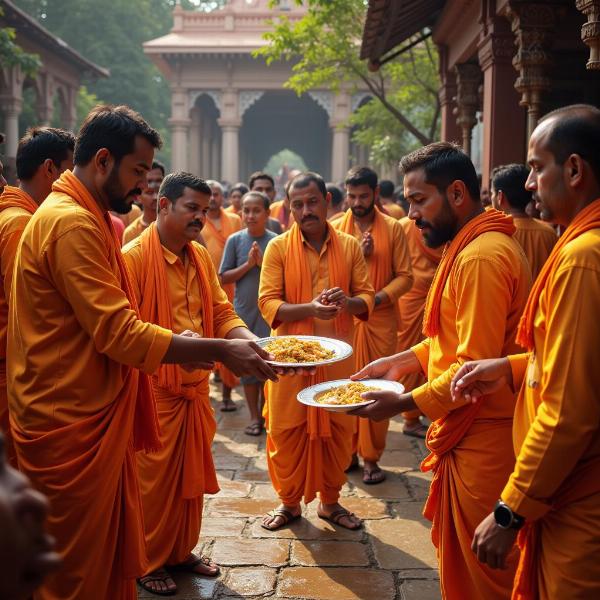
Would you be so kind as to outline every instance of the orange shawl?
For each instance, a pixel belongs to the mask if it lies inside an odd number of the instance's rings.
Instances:
[[[194,498],[203,493],[215,493],[219,491],[209,443],[204,445],[203,420],[200,403],[202,398],[197,386],[208,379],[208,372],[204,372],[204,378],[195,386],[182,386],[180,366],[173,364],[162,364],[158,371],[158,385],[173,394],[182,396],[188,401],[193,403],[193,417],[189,419],[185,439],[182,492],[184,498]],[[142,273],[142,298],[140,310],[142,320],[157,324],[164,328],[174,330],[173,317],[164,258],[156,223],[152,223],[140,236],[142,254],[148,266]],[[208,338],[214,337],[213,321],[213,307],[210,284],[205,272],[199,251],[189,242],[186,247],[187,256],[194,266],[200,289],[202,309],[203,337]]]
[[[6,185],[3,192],[0,196],[0,212],[8,208],[21,208],[32,214],[37,210],[38,206],[30,196],[24,191],[17,187]]]
[[[481,234],[493,231],[512,236],[515,230],[512,218],[497,210],[491,209],[480,214],[465,224],[447,248],[438,267],[427,297],[424,316],[423,332],[426,337],[435,337],[439,331],[440,321],[440,310],[443,291],[455,260],[459,253],[469,244]]]
[[[569,243],[587,231],[593,229],[600,228],[600,199],[597,199],[580,211],[562,234],[537,277],[530,292],[517,332],[516,342],[531,352],[534,348],[534,321],[541,294],[545,287],[559,260],[559,256],[563,248]]]
[[[290,228],[284,263],[284,282],[287,303],[296,304],[303,304],[312,302],[312,276],[303,243],[303,238],[301,230],[297,223]],[[327,260],[330,286],[337,286],[341,288],[349,295],[350,275],[344,267],[345,261],[342,248],[338,238],[338,233],[327,223],[328,233],[328,239]],[[318,437],[331,437],[330,421],[329,414],[325,410],[307,407],[307,430],[312,440]],[[314,318],[308,318],[290,324],[289,331],[290,335],[312,335],[314,331]],[[351,324],[349,315],[345,313],[336,318],[335,323],[336,334],[344,337],[348,332]],[[326,369],[318,368],[316,374],[309,378],[309,386],[326,380]]]
[[[159,431],[159,424],[153,392],[149,377],[136,369],[122,365],[127,371],[124,386],[119,395],[115,400],[115,404],[120,404],[135,401],[135,409],[133,438],[135,450],[151,451],[160,448]],[[66,194],[94,216],[97,222],[99,230],[104,237],[107,248],[117,264],[119,270],[121,285],[133,309],[139,318],[140,314],[125,262],[121,253],[121,245],[116,235],[108,211],[102,211],[83,183],[70,171],[65,171],[53,185],[53,191]]]
[[[369,279],[376,292],[385,287],[393,277],[391,243],[383,213],[379,208],[375,207],[375,216],[371,232],[375,241],[372,254],[369,261]],[[369,351],[369,328],[367,322],[357,319],[356,324],[355,342],[356,364],[357,368],[361,368],[372,360]],[[347,210],[340,220],[339,229],[348,234],[354,236],[355,232],[354,218],[351,210]],[[397,302],[393,307],[397,312]]]
[[[210,218],[206,218],[204,227],[218,240],[223,247],[224,247],[229,236],[235,232],[232,222],[225,211],[221,208],[220,212],[220,216],[222,227],[220,231],[215,227]]]

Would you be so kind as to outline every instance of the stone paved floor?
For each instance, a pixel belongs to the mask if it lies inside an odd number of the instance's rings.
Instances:
[[[428,524],[420,514],[430,479],[417,469],[425,448],[421,443],[400,433],[400,421],[392,421],[387,448],[381,464],[387,473],[387,482],[373,486],[363,485],[360,472],[352,473],[343,491],[342,504],[365,520],[365,529],[352,532],[328,523],[316,517],[317,500],[303,508],[305,519],[273,533],[260,527],[260,517],[278,504],[269,480],[265,455],[265,435],[255,438],[244,434],[243,429],[248,424],[248,414],[242,397],[235,390],[233,396],[239,409],[235,413],[221,413],[216,403],[218,426],[213,449],[221,488],[219,494],[206,497],[201,537],[196,550],[212,557],[223,568],[219,579],[197,578],[177,573],[174,578],[178,585],[178,594],[171,597],[180,600],[262,598],[302,600],[438,600],[440,596],[435,554],[430,541]],[[141,590],[138,598],[159,598]],[[221,397],[213,386],[212,396]]]

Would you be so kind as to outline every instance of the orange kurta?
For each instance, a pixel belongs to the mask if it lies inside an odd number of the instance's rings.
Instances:
[[[479,234],[457,254],[452,262],[448,262],[461,236],[491,221],[507,222],[511,232],[510,220],[493,209],[473,219],[463,228],[447,250],[436,274],[447,273],[439,306],[428,297],[425,322],[426,331],[437,330],[437,334],[412,347],[429,381],[412,392],[416,404],[433,422],[426,440],[431,453],[424,462],[422,469],[435,471],[424,514],[433,521],[432,539],[438,553],[442,594],[447,600],[505,600],[510,598],[517,557],[512,555],[508,570],[494,570],[480,563],[470,549],[474,531],[493,506],[514,464],[511,430],[515,401],[514,392],[507,386],[476,405],[451,402],[450,382],[461,364],[467,361],[505,355],[514,350],[516,329],[531,284],[529,269],[523,252],[511,235],[494,230]]]
[[[373,238],[373,252],[366,259],[370,281],[376,293],[384,290],[390,302],[376,307],[367,322],[355,318],[354,346],[356,371],[360,369],[373,360],[394,354],[396,347],[396,337],[389,334],[399,329],[397,305],[398,299],[411,288],[413,282],[410,256],[405,235],[398,221],[382,213],[376,207],[374,223],[368,228]],[[357,430],[354,440],[354,451],[366,460],[378,462],[384,450],[390,420],[377,422],[363,418],[357,418]],[[343,218],[336,221],[332,226],[353,236],[360,242],[363,234],[353,217],[351,210],[348,210]]]
[[[267,460],[272,483],[283,504],[296,505],[304,498],[307,503],[313,500],[318,492],[323,503],[337,503],[340,490],[346,480],[344,471],[350,462],[352,450],[353,418],[341,413],[329,413],[320,409],[310,409],[296,400],[297,392],[311,384],[309,376],[287,376],[277,383],[267,382],[264,413],[267,431]],[[293,280],[300,285],[302,301],[316,297],[321,291],[341,284],[341,278],[347,278],[347,294],[364,299],[370,312],[373,305],[374,292],[368,280],[367,268],[359,246],[355,239],[332,228],[319,254],[302,238],[298,243],[291,237],[301,235],[295,224],[291,230],[271,241],[267,247],[263,260],[259,293],[259,308],[266,322],[271,324],[274,336],[297,333],[303,322],[280,323],[275,318],[282,303],[299,303],[297,298],[292,299],[286,285]],[[352,319],[346,318],[343,328],[339,317],[330,321],[307,319],[305,325],[316,335],[343,339],[350,343],[353,338]],[[353,357],[319,370],[321,380],[347,378],[354,370]],[[329,263],[332,243],[331,236],[335,236],[340,250],[340,264]],[[298,273],[293,273],[290,264],[308,262],[306,280]],[[331,273],[332,267],[341,272],[339,281],[333,280]],[[300,245],[303,255],[294,254]]]
[[[532,279],[535,280],[543,265],[547,259],[558,239],[556,232],[552,226],[539,220],[528,217],[513,217],[513,221],[516,228],[514,237],[519,243],[523,249],[531,269],[532,275]]]
[[[0,429],[4,434],[5,451],[8,462],[17,469],[17,462],[9,424],[6,371],[6,356],[8,313],[13,270],[18,244],[24,229],[37,207],[35,201],[26,193],[19,188],[6,185],[0,199]]]
[[[210,404],[207,371],[187,372],[176,365],[162,365],[153,380],[161,431],[162,448],[154,454],[137,454],[149,564],[147,569],[149,573],[167,564],[183,563],[197,544],[200,532],[204,493],[215,493],[219,490],[211,452],[211,445],[216,429],[214,412]],[[207,251],[198,244],[188,245],[185,263],[161,244],[154,224],[123,250],[143,318],[180,333],[186,330],[194,331],[205,337],[225,337],[233,328],[245,326],[235,313],[219,283],[216,272]]]
[[[9,312],[7,357],[10,418],[20,467],[30,478],[34,486],[50,499],[48,530],[55,537],[64,561],[60,571],[46,580],[33,597],[45,600],[79,600],[95,598],[134,600],[136,596],[135,578],[144,573],[146,564],[141,508],[134,456],[135,448],[157,448],[158,426],[149,379],[138,371],[155,372],[171,341],[171,332],[139,320],[135,310],[135,300],[108,213],[102,213],[87,190],[69,170],[54,183],[53,191],[31,219],[23,234],[16,258]]]
[[[521,571],[523,576],[516,579],[514,598],[518,600],[553,600],[559,598],[594,600],[600,597],[600,421],[598,351],[600,324],[598,317],[598,300],[600,293],[600,199],[580,212],[566,230],[548,261],[548,272],[544,269],[540,275],[541,292],[538,298],[532,290],[531,354],[511,357],[515,388],[522,382],[515,412],[513,432],[517,462],[501,497],[516,513],[526,517],[526,524],[519,537],[523,547]]]
[[[402,207],[394,203],[382,203],[382,206],[389,216],[397,220],[398,220],[406,216],[406,214]]]
[[[123,245],[127,244],[138,237],[148,226],[145,224],[143,214],[138,217],[127,226],[123,234]]]
[[[406,236],[412,266],[413,278],[413,285],[410,290],[400,297],[398,303],[400,325],[398,329],[397,344],[397,352],[401,352],[420,342],[424,337],[422,331],[423,316],[426,297],[440,260],[442,256],[442,248],[429,248],[424,242],[421,231],[416,227],[415,222],[407,217],[403,217],[399,222]],[[408,374],[399,380],[408,392],[426,382],[426,378],[421,372]],[[404,417],[409,419],[417,417],[422,413],[418,410],[403,413]]]
[[[280,222],[283,232],[284,232],[291,228],[295,221],[293,216],[289,210],[287,216],[287,222],[286,217],[285,209],[284,200],[274,201],[270,206],[270,216]]]
[[[201,232],[215,269],[218,273],[220,267],[221,261],[223,255],[225,244],[230,235],[241,229],[241,219],[235,214],[227,212],[221,208],[220,215],[220,228],[215,227],[210,218],[206,218],[205,225]],[[239,379],[228,369],[221,365],[219,369],[224,385],[231,388],[236,387],[239,383]],[[235,289],[235,283],[230,284],[223,284],[222,287],[231,303],[233,300]]]

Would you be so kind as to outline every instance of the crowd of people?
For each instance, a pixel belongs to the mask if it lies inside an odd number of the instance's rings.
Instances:
[[[529,139],[528,165],[500,165],[492,171],[488,204],[471,160],[455,143],[436,142],[400,158],[401,190],[366,166],[351,167],[343,182],[327,183],[315,172],[290,172],[284,197],[277,199],[274,178],[262,171],[231,187],[187,172],[168,173],[153,157],[161,136],[129,107],[98,106],[90,112],[76,136],[52,127],[31,128],[19,143],[16,165],[19,185],[10,187],[0,175],[0,519],[0,598],[50,600],[135,599],[138,586],[156,595],[174,595],[176,570],[210,578],[220,575],[219,565],[194,551],[201,533],[203,497],[219,490],[211,448],[217,425],[209,396],[209,376],[222,384],[219,411],[238,410],[230,391],[241,383],[249,410],[248,437],[265,434],[269,475],[280,504],[260,521],[267,530],[283,529],[302,517],[302,506],[318,498],[317,515],[341,528],[360,529],[363,521],[339,502],[347,472],[361,465],[364,484],[377,485],[387,477],[379,466],[391,417],[402,415],[405,435],[425,438],[430,453],[421,466],[433,476],[424,510],[438,555],[442,596],[450,600],[590,600],[600,597],[600,387],[597,344],[600,337],[600,109],[575,104],[544,116]],[[324,368],[274,368],[256,340],[268,336],[304,334],[334,338],[352,344],[354,355]],[[320,382],[346,378],[401,381],[405,392],[371,391],[362,395],[373,402],[347,413],[333,413],[294,402],[299,390]]]

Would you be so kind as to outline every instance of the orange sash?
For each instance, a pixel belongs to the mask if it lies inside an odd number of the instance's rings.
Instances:
[[[0,212],[8,208],[12,208],[14,207],[21,208],[32,214],[37,210],[38,206],[32,198],[24,191],[17,187],[6,185],[3,192],[0,196]]]
[[[534,321],[536,312],[538,308],[540,296],[550,276],[555,269],[561,251],[566,245],[587,231],[596,228],[600,228],[600,199],[597,199],[580,211],[562,234],[537,277],[530,292],[517,332],[516,342],[531,352],[534,348]]]
[[[303,304],[312,302],[312,276],[303,243],[303,236],[299,226],[295,224],[290,228],[284,263],[284,282],[287,303],[296,304]],[[338,238],[338,233],[327,223],[328,234],[327,260],[330,286],[336,286],[342,288],[349,295],[350,275],[344,267],[345,261],[342,248]],[[307,411],[307,430],[311,440],[320,437],[331,437],[330,419],[327,411],[308,406]],[[314,318],[309,318],[291,323],[289,329],[289,335],[312,335],[314,331]],[[349,315],[345,313],[335,319],[335,327],[337,335],[344,337],[349,333],[351,323]],[[324,368],[318,368],[316,374],[309,378],[309,386],[325,381],[326,377],[326,372]]]
[[[203,423],[208,421],[202,413],[207,409],[202,406],[203,396],[199,388],[207,381],[209,372],[204,372],[201,380],[196,385],[182,386],[180,367],[174,364],[162,364],[158,371],[158,385],[174,395],[181,396],[192,404],[189,408],[192,412],[191,418],[187,419],[182,484],[182,497],[186,499],[194,498],[205,493],[215,493],[219,491],[208,436]],[[148,266],[142,273],[142,301],[140,307],[141,318],[145,321],[155,323],[166,329],[173,329],[173,317],[164,258],[156,223],[152,223],[140,236],[142,254]],[[213,323],[213,307],[209,281],[206,275],[198,249],[191,243],[187,243],[186,250],[189,260],[193,262],[198,279],[201,297],[204,338],[214,338]]]
[[[440,310],[443,291],[448,277],[457,256],[464,248],[481,234],[493,231],[504,233],[510,236],[514,234],[515,228],[512,218],[497,210],[491,209],[480,214],[464,225],[446,249],[437,270],[426,300],[424,317],[423,330],[424,335],[428,337],[435,337],[439,331],[440,321]]]
[[[159,431],[159,425],[155,401],[149,377],[136,369],[121,365],[126,371],[125,384],[119,395],[115,400],[115,405],[125,404],[134,400],[135,404],[133,435],[134,446],[136,450],[152,451],[160,448]],[[140,316],[139,310],[126,265],[121,252],[121,246],[115,232],[108,212],[103,212],[82,182],[70,171],[65,171],[52,187],[53,191],[66,194],[94,216],[98,224],[98,228],[104,237],[106,246],[118,266],[122,286],[133,310]]]
[[[215,227],[210,218],[206,218],[204,227],[218,240],[223,248],[229,236],[235,232],[232,222],[225,211],[222,208],[220,211],[221,229],[220,231]]]

